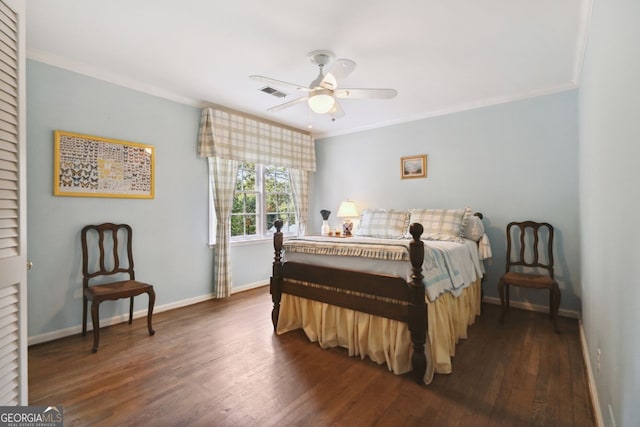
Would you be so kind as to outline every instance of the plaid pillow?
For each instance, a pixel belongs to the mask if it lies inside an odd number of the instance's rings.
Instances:
[[[476,241],[480,241],[484,234],[484,226],[482,220],[477,216],[471,215],[466,226],[464,230],[463,236],[468,239]]]
[[[409,213],[406,211],[378,209],[367,209],[362,213],[359,227],[355,233],[356,236],[365,237],[388,238],[397,239],[403,238],[408,229],[409,221]]]
[[[410,210],[410,223],[419,223],[425,228],[421,238],[429,240],[452,241],[462,243],[465,228],[471,215],[471,211],[469,207],[457,209],[414,209]],[[406,237],[412,237],[408,233]]]

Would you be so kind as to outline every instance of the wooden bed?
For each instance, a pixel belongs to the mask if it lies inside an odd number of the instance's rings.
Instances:
[[[368,273],[340,268],[328,267],[296,262],[283,262],[283,246],[282,221],[275,221],[274,248],[275,253],[270,288],[273,303],[272,318],[274,330],[277,330],[281,307],[282,296],[285,294],[377,316],[407,324],[410,335],[411,347],[410,361],[413,378],[419,383],[423,383],[428,362],[425,353],[429,327],[428,305],[425,296],[425,286],[423,282],[423,263],[425,255],[424,243],[421,239],[424,227],[419,223],[410,224],[409,231],[412,237],[409,247],[409,257],[411,265],[411,273],[410,278],[374,273]]]
[[[414,378],[421,384],[427,365],[424,349],[426,340],[427,326],[425,288],[423,282],[422,267],[424,256],[424,244],[420,239],[423,229],[421,224],[412,224],[409,229],[413,239],[410,245],[410,258],[413,272],[412,280],[408,282],[403,278],[289,262],[282,264],[282,252],[283,236],[281,230],[283,222],[278,220],[275,224],[277,230],[274,235],[275,256],[270,286],[273,304],[272,316],[273,328],[277,328],[282,293],[289,294],[367,313],[407,323],[411,332],[413,347],[412,362]],[[326,286],[322,288],[310,287],[301,284],[296,281],[310,282]],[[369,294],[390,299],[386,301],[368,298],[359,294]],[[355,293],[334,292],[330,288],[341,288]]]

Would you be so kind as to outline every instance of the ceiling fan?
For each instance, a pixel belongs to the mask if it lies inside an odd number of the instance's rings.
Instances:
[[[306,92],[305,95],[270,108],[266,111],[278,111],[306,101],[313,112],[320,114],[329,114],[333,120],[345,115],[337,99],[391,99],[397,95],[397,91],[393,89],[349,88],[338,88],[339,81],[347,77],[356,68],[356,63],[348,59],[339,59],[334,61],[328,72],[324,73],[324,67],[333,61],[335,56],[332,52],[325,50],[314,50],[307,55],[308,60],[319,67],[319,75],[307,86],[300,85],[257,75],[250,76],[251,79],[282,87],[294,89],[299,92]]]

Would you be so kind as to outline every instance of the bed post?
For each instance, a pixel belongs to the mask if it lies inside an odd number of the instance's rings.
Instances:
[[[272,321],[275,332],[278,322],[282,289],[282,257],[283,235],[281,231],[283,224],[283,220],[277,220],[273,223],[277,230],[274,234],[273,241],[275,254],[272,269],[272,276],[270,280],[270,292],[272,296],[273,307],[272,312]]]
[[[481,277],[480,288],[480,301],[482,304],[482,302],[484,298],[484,284],[486,273]],[[483,214],[480,212],[475,212],[473,215],[477,217],[481,220],[483,220]],[[480,241],[477,242],[478,248],[480,244]]]
[[[422,225],[418,223],[410,224],[409,232],[414,237],[410,244],[410,258],[412,266],[412,281],[409,283],[412,296],[412,301],[408,307],[409,325],[413,347],[413,353],[411,358],[414,378],[421,385],[424,381],[424,376],[427,366],[427,362],[425,354],[425,346],[427,334],[427,308],[425,298],[425,289],[422,272],[424,257],[424,244],[421,240],[421,236],[424,230]]]

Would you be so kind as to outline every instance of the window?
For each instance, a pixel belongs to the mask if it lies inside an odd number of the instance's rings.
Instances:
[[[248,162],[239,162],[231,218],[231,241],[240,241],[271,237],[275,231],[274,221],[280,219],[285,223],[281,231],[286,234],[297,234],[297,225],[288,169],[283,167],[269,166]],[[215,244],[215,212],[211,203],[210,244]]]
[[[260,196],[259,190],[260,186],[257,171],[257,164],[244,162],[238,165],[238,169],[235,188],[231,218],[231,237],[242,236],[255,236],[258,232],[258,220],[259,222],[258,207]]]

